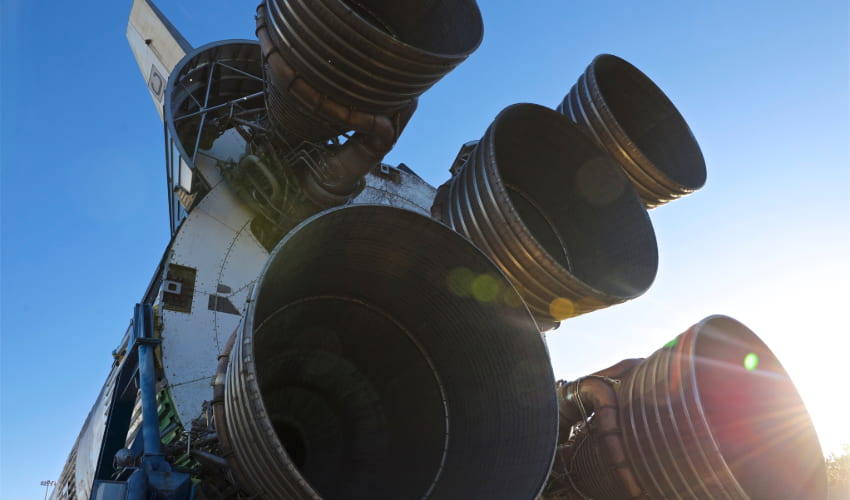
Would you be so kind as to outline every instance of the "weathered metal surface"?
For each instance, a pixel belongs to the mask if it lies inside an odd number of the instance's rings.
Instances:
[[[186,428],[190,427],[191,421],[199,415],[203,401],[210,399],[210,383],[215,373],[217,358],[224,344],[241,319],[241,312],[250,293],[250,289],[269,254],[250,233],[250,222],[253,216],[240,202],[225,183],[220,183],[192,210],[175,235],[168,259],[168,263],[196,269],[197,273],[191,298],[191,313],[165,308],[161,310],[162,361],[164,374],[174,398],[180,419]],[[227,299],[238,310],[237,314],[209,307],[210,299]],[[163,297],[169,295],[163,290]]]
[[[701,151],[685,120],[663,92],[643,73],[625,60],[609,54],[603,54],[595,58],[560,104],[558,110],[580,125],[618,161],[635,186],[647,207],[652,208],[692,192],[702,187],[706,179],[706,167]]]
[[[363,190],[351,203],[356,204],[386,205],[416,211],[428,216],[436,191],[432,186],[414,174],[406,170],[385,165],[381,166],[365,177],[366,184]]]
[[[637,297],[647,290],[655,276],[658,260],[655,236],[646,211],[626,178],[614,162],[571,122],[552,110],[532,104],[517,104],[507,108],[498,115],[457,175],[441,188],[433,209],[433,215],[466,236],[493,259],[513,282],[543,328],[563,319]]]
[[[359,205],[331,210],[306,221],[278,244],[260,278],[227,368],[225,404],[227,441],[235,452],[229,461],[243,486],[263,498],[478,498],[507,499],[534,498],[548,473],[558,430],[551,369],[543,339],[512,286],[483,254],[458,234],[422,215],[389,207]],[[478,278],[472,288],[461,276],[468,273]]]
[[[97,468],[97,461],[106,426],[106,414],[113,394],[114,382],[118,370],[113,370],[97,398],[82,429],[76,445],[75,474],[74,480],[75,484],[75,490],[80,497],[87,498],[91,490]]]

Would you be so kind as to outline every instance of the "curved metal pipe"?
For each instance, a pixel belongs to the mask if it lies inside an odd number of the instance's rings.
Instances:
[[[311,171],[304,179],[305,188],[312,199],[322,207],[337,206],[340,198],[346,199],[359,191],[365,175],[380,163],[385,155],[389,151],[415,111],[418,101],[414,100],[406,109],[396,115],[393,136],[389,143],[383,135],[358,132],[344,144],[337,148],[328,147],[321,152],[318,171]]]
[[[570,427],[588,421],[589,416],[593,413],[593,437],[600,446],[605,466],[612,472],[614,477],[621,487],[623,495],[627,498],[638,498],[642,496],[642,490],[628,461],[620,427],[617,397],[615,390],[616,385],[620,383],[620,378],[640,363],[643,359],[627,359],[608,368],[558,387],[560,424],[559,441],[564,444],[570,435]]]
[[[279,44],[274,43],[269,32],[269,20],[266,5],[262,3],[258,8],[256,33],[259,39],[262,52],[271,76],[267,91],[268,99],[282,98],[282,102],[269,102],[270,117],[277,126],[272,130],[287,142],[286,137],[303,123],[320,132],[302,133],[309,139],[327,139],[349,129],[356,132],[341,148],[324,151],[320,163],[321,173],[311,172],[305,179],[305,189],[316,203],[324,207],[337,205],[339,198],[356,192],[363,176],[379,163],[392,147],[416,109],[417,97],[411,98],[389,116],[387,114],[359,111],[323,93],[295,70],[282,55]],[[310,111],[297,119],[281,117],[287,105],[283,92],[290,95],[298,101],[298,105]],[[318,118],[324,123],[317,126],[309,124]],[[333,132],[320,131],[327,126],[333,128]]]
[[[280,184],[275,176],[264,162],[260,158],[255,155],[245,155],[239,162],[238,167],[244,169],[251,167],[253,167],[260,171],[268,184],[271,192],[267,197],[271,200],[275,200],[279,198],[281,191]],[[254,185],[255,188],[260,189],[261,186]]]
[[[226,422],[227,416],[225,408],[225,383],[228,364],[233,347],[237,337],[238,327],[230,337],[226,343],[221,353],[218,357],[218,361],[216,373],[213,383],[213,398],[211,404],[216,432],[218,437],[219,448],[221,449],[223,459],[225,459],[230,467],[238,468],[239,464],[232,461],[233,450],[228,432],[228,427]],[[238,469],[236,474],[239,475]]]
[[[706,167],[701,151],[685,120],[664,93],[643,73],[625,60],[609,54],[601,54],[594,59],[556,109],[584,128],[589,135],[618,161],[639,192],[641,198],[648,208],[653,208],[695,191],[704,185],[706,178]]]

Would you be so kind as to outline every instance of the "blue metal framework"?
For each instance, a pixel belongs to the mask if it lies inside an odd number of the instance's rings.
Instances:
[[[116,380],[114,396],[110,405],[104,442],[98,459],[97,472],[91,494],[91,499],[122,500],[142,500],[154,497],[166,500],[191,500],[194,494],[190,476],[184,473],[174,472],[161,451],[157,398],[155,356],[154,350],[159,341],[154,335],[154,318],[152,305],[145,303],[135,305],[133,324],[126,359]],[[142,413],[142,426],[134,448],[138,446],[140,436],[142,445],[142,457],[139,466],[125,468],[116,481],[112,479],[113,458],[123,446],[129,429],[131,416],[137,393],[141,401]]]

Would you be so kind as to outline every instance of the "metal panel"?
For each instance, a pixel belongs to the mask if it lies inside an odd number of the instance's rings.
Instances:
[[[88,498],[95,476],[106,426],[107,416],[114,390],[115,383],[119,370],[114,366],[92,409],[89,414],[78,439],[75,469],[75,489],[79,498]]]
[[[183,189],[188,193],[192,193],[192,182],[193,172],[191,168],[185,160],[185,159],[181,157],[179,162],[180,166],[179,173],[179,186]]]
[[[212,399],[212,388],[211,386],[212,376],[207,376],[198,380],[186,382],[176,385],[171,385],[170,390],[178,416],[185,429],[190,429],[191,420],[197,417],[201,409],[204,402]]]
[[[174,66],[193,48],[155,6],[146,0],[135,0],[132,7],[126,33],[128,41],[158,112],[162,119],[164,95],[168,77]]]
[[[433,187],[417,176],[402,169],[381,165],[381,171],[369,173],[366,177],[366,187],[351,203],[356,204],[374,204],[387,205],[416,211],[426,215],[430,215],[430,207],[433,202],[436,191]]]
[[[241,311],[248,297],[250,288],[266,261],[268,254],[251,234],[249,226],[252,215],[238,200],[226,184],[218,184],[191,212],[176,234],[168,263],[197,269],[191,313],[163,309],[162,314],[163,366],[181,422],[187,427],[200,411],[202,402],[211,398],[210,382],[215,373],[217,358],[224,344],[241,319]],[[240,314],[233,314],[233,309],[228,307],[209,307],[212,302],[227,300]]]
[[[126,497],[127,483],[118,481],[106,481],[104,480],[95,482],[90,499],[93,500],[111,500],[122,499]]]

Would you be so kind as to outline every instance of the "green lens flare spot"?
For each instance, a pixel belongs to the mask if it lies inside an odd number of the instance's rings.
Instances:
[[[516,308],[522,306],[523,302],[521,298],[517,292],[511,287],[505,287],[504,291],[502,295],[502,302],[506,305],[511,308]]]
[[[493,302],[498,298],[501,291],[500,283],[495,277],[488,274],[483,274],[476,277],[472,280],[471,287],[472,296],[480,302],[485,303]]]
[[[464,267],[459,267],[449,271],[447,278],[447,285],[450,291],[455,295],[461,297],[467,297],[471,295],[472,291],[472,283],[475,278],[475,273],[469,269]]]
[[[745,369],[749,370],[753,370],[757,368],[759,361],[758,355],[754,353],[750,353],[745,356],[744,361],[744,365]]]
[[[665,348],[671,348],[677,345],[679,339],[680,338],[676,337],[664,345]]]

